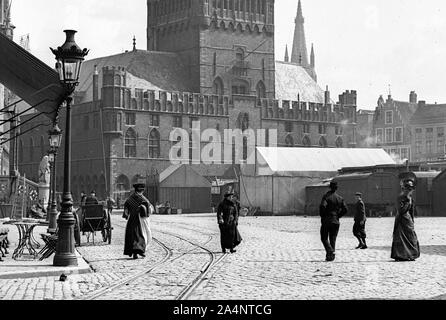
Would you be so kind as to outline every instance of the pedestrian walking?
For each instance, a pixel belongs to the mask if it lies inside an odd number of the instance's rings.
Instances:
[[[84,206],[85,204],[85,202],[87,198],[86,193],[83,191],[81,191],[80,204],[80,206]]]
[[[337,194],[338,184],[335,182],[331,182],[329,186],[330,190],[323,197],[320,206],[321,226],[320,233],[322,242],[326,251],[326,261],[334,261],[335,259],[336,241],[340,226],[340,221],[338,220],[347,213],[347,208],[343,198]]]
[[[135,191],[124,203],[124,212],[123,217],[128,220],[127,223],[125,233],[125,241],[124,254],[137,259],[139,254],[143,258],[145,257],[148,246],[152,239],[152,235],[150,227],[150,221],[149,219],[154,210],[149,200],[142,194],[145,189],[145,184],[138,183],[134,185]]]
[[[402,182],[402,193],[398,198],[397,202],[398,208],[395,219],[393,235],[393,239],[391,253],[391,258],[397,261],[413,261],[420,257],[420,248],[414,225],[414,218],[415,204],[412,197],[412,194],[415,189],[415,177],[404,178]]]
[[[108,211],[108,215],[109,213],[111,216],[113,209],[113,207],[115,203],[115,201],[109,196],[107,199],[106,203]]]
[[[238,230],[238,226],[240,206],[234,197],[234,193],[229,192],[224,195],[224,200],[218,205],[217,214],[218,223],[220,231],[222,252],[226,254],[226,249],[229,249],[232,254],[236,252],[235,248],[242,242],[242,238]]]
[[[353,232],[354,236],[358,239],[359,243],[359,245],[355,248],[358,249],[367,249],[366,238],[366,233],[365,229],[366,219],[365,205],[362,199],[362,195],[359,191],[356,194],[356,200],[354,221]]]

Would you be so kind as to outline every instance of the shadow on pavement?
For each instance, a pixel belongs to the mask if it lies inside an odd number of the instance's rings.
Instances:
[[[435,255],[446,256],[446,245],[425,245],[427,246],[420,245],[420,249],[422,256],[423,254],[430,255]],[[387,251],[391,252],[391,246],[369,246],[369,250],[380,250]]]

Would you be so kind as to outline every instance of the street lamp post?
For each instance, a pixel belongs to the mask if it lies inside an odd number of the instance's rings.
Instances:
[[[51,149],[49,153],[50,160],[51,166],[51,176],[50,201],[48,213],[48,220],[49,222],[48,233],[55,233],[57,228],[57,218],[58,210],[57,212],[56,193],[56,167],[57,151],[61,144],[62,137],[62,133],[59,127],[56,122],[53,129],[49,131],[49,141]]]
[[[87,49],[82,49],[75,43],[74,36],[77,31],[71,30],[65,30],[66,36],[66,41],[62,46],[51,50],[55,55],[57,61],[56,68],[58,70],[61,83],[65,86],[67,93],[65,100],[66,104],[66,119],[64,161],[64,173],[63,194],[61,206],[61,212],[57,221],[59,227],[56,251],[53,262],[54,266],[77,266],[77,258],[75,254],[75,250],[74,229],[75,219],[72,211],[73,201],[71,193],[71,106],[73,99],[73,93],[78,83],[81,66],[83,59],[88,53]]]

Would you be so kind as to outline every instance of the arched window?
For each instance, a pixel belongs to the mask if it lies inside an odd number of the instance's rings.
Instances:
[[[129,128],[126,133],[125,138],[124,144],[125,152],[125,157],[128,158],[135,158],[136,156],[136,140],[137,142],[136,132],[131,128]]]
[[[160,134],[158,130],[156,129],[154,129],[150,132],[149,137],[149,158],[156,159],[156,158],[160,158]]]
[[[263,81],[259,81],[256,87],[256,94],[258,101],[259,106],[261,103],[261,99],[267,98],[266,97],[266,89],[264,84]]]
[[[137,108],[137,100],[134,98],[132,98],[131,103],[131,109],[136,110]]]
[[[336,147],[339,148],[343,148],[343,141],[341,137],[337,137],[339,138],[336,140]]]
[[[220,96],[224,95],[224,85],[222,79],[219,77],[218,77],[214,80],[213,87],[213,93],[216,95]]]
[[[306,135],[303,139],[302,143],[304,147],[311,147],[311,141],[309,137],[307,136]]]
[[[285,142],[286,147],[294,147],[294,140],[292,136],[290,135],[288,135],[287,137],[286,135]]]
[[[319,141],[319,146],[323,148],[327,148],[328,144],[325,137],[321,137]]]

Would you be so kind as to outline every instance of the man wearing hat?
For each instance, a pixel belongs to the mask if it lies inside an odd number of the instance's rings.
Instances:
[[[217,214],[218,221],[221,237],[221,244],[222,252],[226,254],[226,249],[229,249],[232,254],[236,252],[235,248],[241,243],[242,239],[237,227],[238,225],[240,206],[236,200],[232,191],[230,191],[225,193],[223,201],[218,205]]]
[[[330,190],[323,196],[320,206],[320,213],[322,226],[320,232],[322,242],[326,251],[326,261],[334,261],[335,259],[336,241],[340,226],[340,222],[339,219],[347,213],[347,207],[342,197],[337,194],[338,185],[337,182],[332,181],[329,186]]]
[[[94,205],[98,205],[99,203],[99,202],[96,196],[96,193],[93,189],[90,194],[91,195],[87,197],[85,201],[85,205],[87,206]]]
[[[128,198],[124,204],[124,211],[123,218],[128,220],[126,225],[124,255],[127,255],[136,259],[140,256],[144,258],[149,244],[152,239],[152,233],[151,233],[149,217],[154,212],[153,207],[148,199],[143,194],[145,187],[145,183],[137,183],[133,185],[135,192]]]
[[[355,248],[358,249],[367,249],[366,240],[366,234],[365,230],[366,216],[365,207],[364,203],[362,199],[362,193],[358,192],[357,191],[356,196],[357,201],[355,207],[355,211],[353,231],[354,236],[358,239],[359,243],[359,245]]]
[[[391,252],[391,258],[397,261],[413,261],[420,257],[420,247],[414,227],[415,204],[412,197],[412,194],[416,186],[416,176],[412,173],[407,173],[399,177],[401,180],[402,194],[398,197],[397,204],[398,210],[395,219]]]

